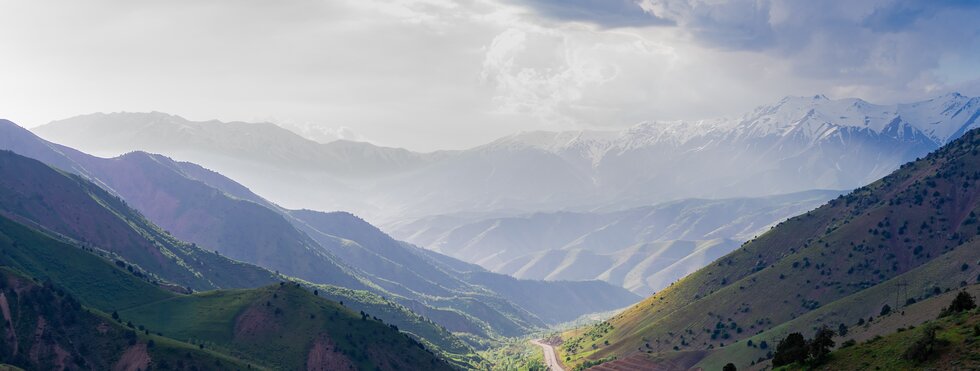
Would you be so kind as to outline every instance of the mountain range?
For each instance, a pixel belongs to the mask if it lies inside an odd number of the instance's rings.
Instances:
[[[603,280],[646,296],[731,250],[773,224],[831,198],[834,192],[805,194],[811,189],[850,189],[878,179],[905,162],[920,157],[977,125],[980,100],[954,93],[911,104],[877,105],[858,99],[831,100],[823,96],[788,97],[734,118],[645,123],[620,131],[525,132],[467,150],[420,153],[347,141],[319,143],[271,124],[196,122],[161,113],[92,114],[54,122],[34,129],[40,136],[98,153],[113,154],[136,150],[148,150],[200,163],[234,177],[287,205],[353,211],[403,240],[497,272],[532,279]],[[299,226],[313,239],[320,235],[301,222]],[[361,260],[364,266],[391,272],[380,265]],[[389,284],[386,289],[406,294]],[[365,259],[348,254],[347,259]]]
[[[347,210],[384,226],[393,221],[456,213],[519,213],[557,211],[615,210],[687,198],[715,198],[761,196],[819,189],[852,189],[888,174],[901,164],[928,153],[978,125],[980,99],[954,93],[911,104],[877,105],[858,99],[830,100],[823,96],[788,97],[736,117],[697,121],[651,122],[616,131],[524,132],[467,150],[420,153],[347,141],[318,143],[271,124],[196,122],[163,113],[123,113],[86,115],[58,121],[33,129],[44,138],[92,153],[116,155],[139,149],[197,163],[230,176],[282,205],[329,210]]]
[[[764,232],[784,219],[812,209],[840,194],[836,191],[810,191],[792,194],[762,197],[711,200],[703,199],[688,199],[612,212],[558,212],[499,217],[445,215],[426,218],[389,226],[391,233],[401,239],[465,261],[476,263],[492,271],[520,278],[555,280],[580,280],[599,279],[627,288],[640,295],[649,295],[736,248],[742,243]]]
[[[188,363],[213,362],[217,368],[482,368],[487,366],[477,350],[591,313],[615,310],[649,297],[604,321],[564,332],[548,341],[558,346],[558,359],[570,366],[716,368],[730,362],[741,368],[766,365],[778,340],[793,332],[809,333],[821,327],[883,329],[894,307],[911,313],[902,323],[916,326],[943,294],[978,282],[977,228],[980,133],[976,128],[980,99],[951,94],[922,102],[885,106],[854,99],[831,100],[822,96],[786,98],[734,119],[647,123],[621,131],[533,132],[514,135],[468,150],[421,153],[354,142],[317,143],[271,124],[196,122],[161,113],[96,114],[55,122],[35,130],[42,135],[114,158],[102,158],[44,140],[9,121],[0,121],[0,290],[0,312],[8,323],[0,354],[28,368],[85,366],[146,369],[183,361],[173,355],[184,352]],[[813,189],[849,189],[869,183],[849,193]],[[99,344],[95,352],[78,344]],[[354,212],[323,212],[337,207]]]
[[[945,292],[980,284],[980,245],[977,215],[980,210],[980,130],[971,130],[922,158],[906,164],[885,177],[832,200],[818,208],[788,219],[746,244],[608,320],[563,334],[561,342],[562,358],[570,365],[608,361],[611,365],[601,369],[615,369],[617,363],[717,369],[730,362],[740,369],[759,364],[767,365],[777,342],[793,332],[811,334],[824,325],[833,329],[857,327],[894,312],[918,310],[911,305]],[[909,317],[923,319],[912,311]]]
[[[44,141],[7,120],[0,125],[0,146],[47,162],[72,173],[64,174],[8,154],[11,165],[0,169],[7,172],[5,190],[14,191],[3,208],[18,219],[101,249],[127,245],[128,250],[110,250],[150,275],[197,290],[236,287],[256,287],[276,281],[277,272],[318,284],[323,294],[363,310],[368,310],[435,345],[437,350],[450,350],[458,356],[472,352],[445,330],[485,340],[500,335],[515,336],[557,322],[571,320],[583,314],[626,306],[638,298],[631,293],[600,282],[539,282],[516,280],[422,250],[398,241],[349,213],[328,213],[280,208],[220,174],[190,163],[180,163],[159,155],[136,152],[107,160]],[[158,256],[161,244],[168,249],[161,254],[167,256],[187,250],[189,263],[165,261],[153,266],[156,261],[138,254]],[[225,264],[237,264],[238,274],[230,268],[216,272],[182,271],[196,263],[217,271]],[[95,225],[79,223],[82,214],[107,216]],[[512,301],[500,293],[514,291],[534,293]],[[229,259],[239,260],[278,271],[274,273]],[[145,240],[148,252],[130,251]],[[81,187],[77,192],[63,180]],[[576,306],[562,306],[561,302],[575,302]],[[116,207],[103,213],[104,205]],[[159,234],[159,240],[144,239]],[[360,295],[351,289],[367,291]],[[417,313],[429,319],[420,321]]]

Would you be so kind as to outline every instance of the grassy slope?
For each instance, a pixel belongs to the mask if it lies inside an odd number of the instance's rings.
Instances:
[[[153,273],[171,282],[197,289],[210,289],[222,287],[253,287],[275,282],[275,275],[263,269],[234,261],[177,240],[151,223],[121,200],[78,176],[63,173],[35,160],[6,151],[0,151],[0,208],[6,215],[25,223],[38,226],[95,247],[119,254],[145,271]]]
[[[403,332],[411,335],[431,349],[438,352],[440,356],[457,364],[471,367],[480,365],[484,362],[474,351],[472,347],[430,317],[428,312],[425,316],[419,314],[404,306],[389,299],[367,291],[359,291],[327,285],[314,285],[319,296],[329,300],[342,303],[351,310],[357,312],[365,312],[399,328]],[[466,315],[458,312],[451,312],[461,316]]]
[[[757,344],[763,341],[773,345],[791,332],[800,332],[808,336],[824,325],[836,330],[841,323],[852,329],[848,336],[836,340],[841,342],[847,339],[865,340],[875,335],[887,334],[897,328],[920,323],[923,316],[935,318],[942,306],[947,305],[952,298],[949,293],[935,296],[934,288],[939,287],[941,291],[952,289],[960,282],[976,281],[977,269],[962,270],[961,265],[964,261],[977,262],[980,257],[980,241],[974,241],[917,268],[888,281],[834,302],[731,345],[715,350],[698,364],[706,369],[719,368],[730,361],[741,367],[766,356],[772,349],[764,350],[756,346],[746,346],[748,339]],[[899,313],[906,311],[908,316],[894,314],[886,317],[879,317],[880,311],[885,303]],[[857,325],[860,319],[876,318],[872,327],[863,329]],[[909,292],[908,297],[916,299],[917,303],[905,307],[905,291]],[[980,286],[974,285],[971,290],[980,290]]]
[[[602,333],[581,329],[566,334],[565,354],[574,362],[636,352],[658,338],[682,350],[714,349],[762,330],[789,321],[814,309],[886,281],[948,252],[977,233],[976,219],[977,199],[976,182],[980,174],[980,160],[977,153],[980,137],[975,130],[924,159],[907,165],[884,179],[831,202],[816,210],[789,220],[732,253],[607,321],[612,328]],[[719,322],[727,328],[711,339],[712,333]],[[945,282],[946,288],[959,282]]]
[[[980,369],[980,352],[977,347],[980,343],[980,335],[975,328],[980,325],[980,313],[975,310],[928,322],[939,326],[935,337],[943,343],[937,347],[935,354],[922,364],[901,358],[907,348],[920,337],[925,326],[919,326],[914,329],[893,333],[880,338],[875,338],[852,347],[832,351],[829,362],[816,368],[822,370],[902,370],[921,369],[950,370],[954,369],[969,370]],[[786,367],[787,371],[795,367]]]
[[[121,201],[88,182],[75,176],[61,173],[39,162],[4,151],[0,156],[0,173],[17,175],[0,181],[4,185],[0,189],[0,212],[9,215],[28,215],[19,218],[21,222],[32,221],[80,240],[104,242],[99,244],[87,243],[83,245],[99,247],[86,249],[95,251],[104,246],[120,247],[103,253],[114,256],[133,264],[140,271],[198,289],[212,287],[256,287],[277,281],[276,275],[260,268],[237,262],[179,241],[163,232]],[[33,273],[52,275],[68,275],[77,273],[79,277],[61,277],[71,281],[65,285],[79,284],[85,295],[110,295],[90,303],[105,310],[124,308],[141,300],[140,295],[115,287],[113,291],[91,286],[97,284],[87,280],[86,274],[64,268],[69,263],[76,264],[77,257],[86,253],[74,247],[56,243],[29,231],[15,237],[31,240],[21,243],[21,247],[39,245],[39,241],[48,247],[7,259],[7,264],[30,265]],[[421,336],[430,336],[429,341],[452,358],[471,359],[474,355],[473,351],[459,346],[461,341],[431,322],[418,320],[418,316],[401,306],[395,310],[377,311],[378,315]],[[365,310],[372,309],[372,300],[362,301],[363,297],[337,298],[360,306]],[[86,229],[72,223],[83,218],[94,223]],[[167,256],[167,252],[178,252],[169,257],[144,264],[149,259]],[[109,269],[112,274],[127,276],[126,270]],[[16,224],[9,221],[2,222],[9,226]],[[16,251],[10,250],[7,257]]]
[[[111,263],[111,258],[99,257],[95,251],[90,252],[60,241],[55,240],[0,215],[0,265],[11,267],[42,280],[50,280],[70,292],[84,304],[108,312],[130,308],[174,297],[178,294],[153,286],[149,277],[139,277]],[[366,292],[321,285],[319,289],[325,298],[345,302],[356,311],[364,311],[387,319],[402,330],[426,339],[422,341],[438,352],[444,357],[465,365],[478,365],[481,361],[468,346],[443,328],[398,305]]]
[[[158,336],[136,331],[114,321],[103,314],[86,309],[68,293],[49,285],[41,286],[34,281],[8,268],[0,268],[0,306],[5,308],[10,317],[0,312],[7,329],[5,338],[0,339],[0,359],[26,369],[57,369],[63,367],[71,369],[109,369],[123,361],[126,353],[143,353],[150,358],[146,364],[138,364],[143,368],[151,367],[180,366],[191,368],[229,370],[243,369],[251,367],[248,363],[214,352]]]
[[[125,322],[132,322],[171,338],[198,343],[219,344],[218,352],[276,368],[294,369],[304,365],[307,359],[303,353],[310,350],[318,338],[333,341],[356,366],[369,368],[417,367],[421,364],[438,369],[448,367],[407,337],[390,327],[373,320],[362,321],[358,315],[334,302],[315,296],[307,290],[292,286],[203,292],[195,295],[180,295],[155,286],[145,277],[139,277],[90,252],[50,238],[36,231],[0,216],[0,264],[45,281],[50,281],[74,297],[82,304],[107,312],[118,311]],[[282,332],[246,338],[227,338],[248,308],[274,311],[270,320],[260,322],[276,323]],[[457,343],[455,358],[460,364],[479,364],[471,349]],[[262,306],[267,301],[276,303],[281,315],[275,315],[275,308]],[[320,322],[321,326],[310,326],[315,317]]]
[[[257,203],[232,197],[184,174],[179,164],[166,157],[139,152],[134,152],[116,158],[104,159],[83,155],[74,156],[77,162],[85,164],[89,171],[148,218],[181,239],[218,251],[233,259],[254,264],[307,280],[357,289],[369,288],[345,266],[305,234],[297,230],[282,216],[270,209]]]
[[[43,281],[51,281],[64,288],[85,305],[111,312],[116,309],[122,309],[172,297],[177,294],[153,286],[146,278],[141,278],[127,271],[94,254],[63,242],[55,240],[0,215],[0,265],[12,268]]]
[[[358,368],[415,369],[421,366],[432,369],[449,369],[449,366],[427,352],[412,339],[374,319],[362,317],[337,303],[317,298],[311,293],[295,284],[290,283],[257,289],[243,290],[223,290],[178,297],[119,312],[122,319],[154,328],[164,328],[168,336],[224,350],[241,358],[267,362],[276,368],[295,369],[304,367],[310,350],[318,339],[329,338],[336,353],[341,354]]]

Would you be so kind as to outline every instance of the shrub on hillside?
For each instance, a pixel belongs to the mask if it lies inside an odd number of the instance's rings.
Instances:
[[[937,344],[936,335],[937,327],[934,325],[929,325],[924,328],[921,336],[912,344],[907,348],[903,355],[904,359],[916,362],[924,362],[932,355],[935,350]]]
[[[808,344],[808,353],[811,364],[819,364],[825,361],[832,348],[834,347],[835,343],[832,339],[834,336],[834,332],[827,327],[824,327],[818,330],[813,339]]]
[[[960,291],[948,307],[944,308],[939,317],[943,317],[966,311],[971,310],[977,307],[974,297],[965,291]]]
[[[835,343],[833,339],[835,332],[826,326],[819,329],[812,340],[805,339],[801,333],[791,333],[777,345],[775,354],[773,357],[773,366],[776,367],[797,363],[812,366],[818,365],[825,361]]]
[[[795,363],[802,363],[806,361],[808,351],[806,341],[802,334],[798,333],[791,333],[777,345],[775,354],[773,360],[773,366],[778,367]]]

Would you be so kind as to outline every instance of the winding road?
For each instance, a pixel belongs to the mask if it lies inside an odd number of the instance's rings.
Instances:
[[[565,371],[565,369],[558,360],[556,351],[552,345],[542,342],[541,339],[537,339],[530,341],[534,344],[542,348],[544,355],[544,359],[546,364],[550,371]]]

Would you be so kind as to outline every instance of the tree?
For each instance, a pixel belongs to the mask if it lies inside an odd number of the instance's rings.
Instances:
[[[918,362],[922,362],[927,360],[931,356],[935,349],[936,343],[936,339],[935,335],[937,329],[935,325],[929,325],[924,328],[921,337],[907,348],[902,357],[907,360]]]
[[[881,308],[880,315],[880,316],[884,316],[888,315],[891,311],[891,307],[887,304],[886,304]]]
[[[842,337],[847,335],[848,331],[848,327],[843,323],[841,323],[838,328],[838,335]]]
[[[952,302],[949,307],[944,308],[939,317],[943,317],[958,313],[965,311],[971,310],[977,307],[974,297],[965,291],[960,291]]]
[[[736,366],[732,363],[727,363],[723,368],[722,370],[725,371],[737,371],[737,370]]]
[[[801,363],[805,362],[808,354],[807,343],[802,334],[798,333],[791,333],[777,345],[775,354],[773,358],[773,366],[776,367],[792,364],[797,362]]]
[[[813,362],[816,364],[822,363],[835,345],[835,343],[832,338],[834,337],[834,332],[825,326],[818,330],[813,339],[808,345],[809,355]]]

